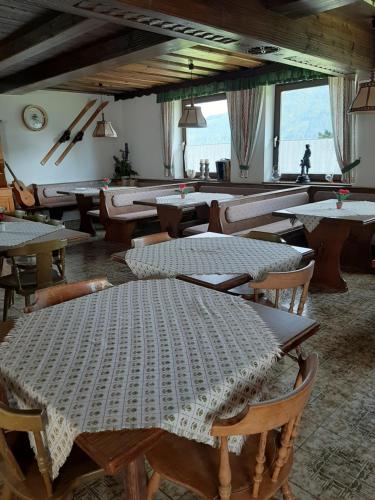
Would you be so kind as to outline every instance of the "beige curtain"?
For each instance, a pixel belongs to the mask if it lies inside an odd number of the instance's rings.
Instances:
[[[260,127],[265,89],[263,85],[252,89],[229,92],[226,93],[228,105],[228,110],[231,133],[232,143],[239,162],[240,169],[245,171],[249,169]]]
[[[329,77],[329,84],[331,111],[335,149],[337,160],[341,170],[356,159],[356,118],[355,114],[347,113],[356,94],[356,83],[354,78],[340,77]],[[355,182],[355,168],[342,176],[345,182]]]
[[[161,103],[161,120],[162,142],[162,148],[164,167],[164,175],[168,177],[172,176],[173,170],[173,151],[174,129],[174,101],[167,102]]]

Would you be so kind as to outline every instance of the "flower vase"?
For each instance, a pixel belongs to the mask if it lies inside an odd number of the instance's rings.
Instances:
[[[186,195],[186,194],[181,192],[180,195],[181,195],[181,199],[185,199]]]
[[[341,209],[343,205],[343,201],[342,200],[338,200],[336,203],[336,207],[337,209]]]
[[[4,232],[5,230],[5,224],[4,222],[0,222],[0,232]]]

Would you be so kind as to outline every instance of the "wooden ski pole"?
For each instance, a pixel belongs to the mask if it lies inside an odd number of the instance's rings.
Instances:
[[[56,160],[55,165],[59,165],[75,145],[78,142],[82,141],[84,133],[91,124],[95,119],[98,114],[109,104],[109,101],[103,101],[83,126],[79,132],[75,136],[68,146],[65,149],[58,159]]]
[[[62,143],[69,141],[71,137],[71,133],[73,129],[81,119],[84,115],[95,103],[97,99],[93,99],[95,100],[88,101],[86,105],[82,109],[76,117],[64,132],[58,140],[47,153],[41,161],[40,163],[44,166],[46,163]]]

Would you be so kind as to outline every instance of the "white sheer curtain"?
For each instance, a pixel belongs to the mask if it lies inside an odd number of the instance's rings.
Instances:
[[[228,111],[231,133],[233,147],[237,156],[241,172],[249,169],[254,151],[256,142],[259,132],[265,91],[263,86],[252,89],[227,92]]]
[[[356,159],[356,115],[348,112],[356,92],[356,83],[354,78],[340,77],[329,77],[329,84],[331,111],[333,130],[333,134],[335,149],[337,160],[341,170]],[[354,182],[355,178],[355,168],[344,175],[345,182]]]
[[[173,152],[174,130],[174,101],[161,103],[161,120],[162,142],[162,148],[164,167],[164,175],[168,177],[172,176],[173,166]]]

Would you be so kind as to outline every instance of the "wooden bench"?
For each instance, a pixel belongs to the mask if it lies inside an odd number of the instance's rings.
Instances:
[[[77,205],[76,197],[69,195],[59,193],[58,191],[70,190],[70,189],[86,187],[100,187],[103,185],[102,180],[91,180],[87,181],[71,182],[65,183],[43,184],[32,184],[36,204],[49,210],[51,218],[61,219],[64,210],[76,209]]]
[[[104,225],[106,232],[105,239],[109,241],[123,242],[126,246],[130,246],[134,231],[138,224],[157,220],[157,211],[154,207],[148,206],[135,205],[133,201],[148,200],[161,196],[167,196],[175,193],[178,188],[178,184],[163,185],[140,188],[133,192],[121,192],[121,187],[117,190],[105,191],[100,191],[100,222]],[[194,183],[190,185],[194,190]]]
[[[242,198],[226,202],[218,203],[213,201],[211,205],[209,223],[191,227],[184,231],[184,236],[189,236],[206,232],[207,231],[228,234],[242,235],[252,229],[260,231],[270,232],[281,235],[290,242],[296,234],[302,228],[302,224],[298,222],[293,226],[289,220],[282,220],[272,215],[272,211],[304,204],[309,202],[308,188],[304,186],[273,191],[267,191],[262,193],[242,197]]]

